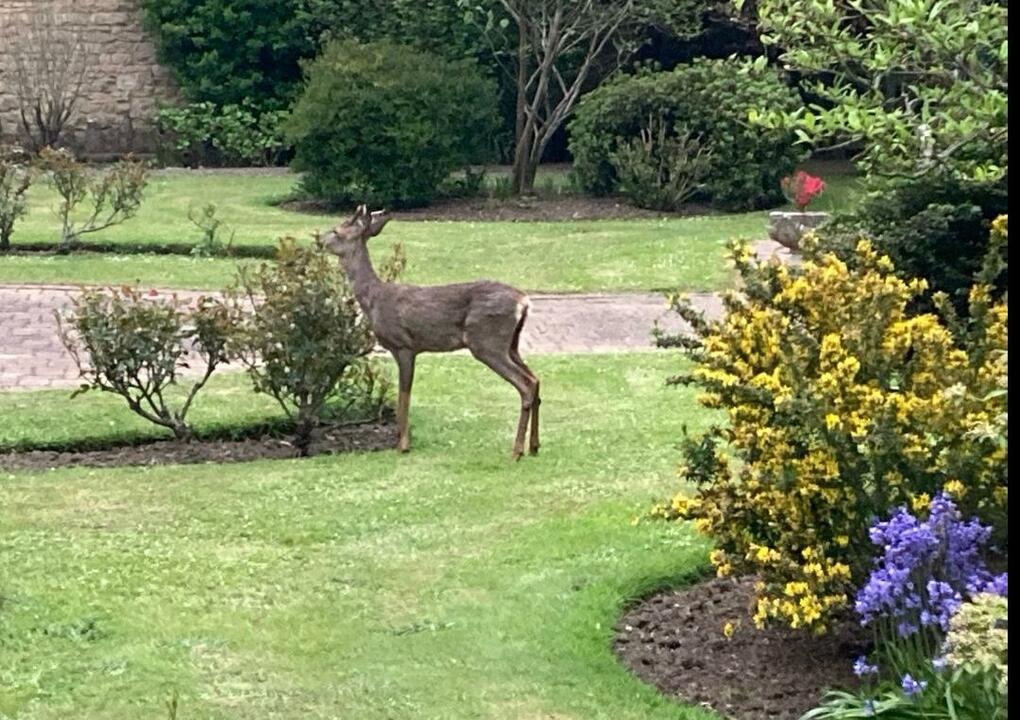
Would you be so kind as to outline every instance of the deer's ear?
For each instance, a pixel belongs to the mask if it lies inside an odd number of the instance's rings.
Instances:
[[[370,223],[366,237],[373,237],[379,234],[390,219],[384,209],[371,213],[370,219]]]

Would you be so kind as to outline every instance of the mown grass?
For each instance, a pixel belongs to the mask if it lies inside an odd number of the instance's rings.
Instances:
[[[626,602],[654,588],[690,577],[704,564],[707,547],[684,526],[630,522],[655,500],[676,490],[676,442],[684,422],[696,430],[707,419],[688,390],[662,384],[679,364],[674,354],[533,357],[544,390],[542,455],[513,464],[507,461],[517,402],[514,391],[466,356],[426,357],[420,366],[412,411],[415,449],[407,456],[386,452],[232,465],[0,472],[0,716],[22,720],[166,718],[165,700],[179,697],[178,718],[378,718],[607,719],[709,718],[702,709],[681,707],[638,681],[611,654],[612,625]],[[0,440],[97,437],[136,432],[120,404],[48,391],[0,395]],[[195,410],[199,424],[261,417],[269,406],[252,405],[242,377],[226,376]]]
[[[756,240],[765,236],[766,213],[750,213],[662,219],[522,223],[502,222],[393,222],[375,243],[384,253],[393,242],[403,242],[409,261],[405,281],[425,284],[455,282],[487,277],[510,283],[527,290],[564,292],[657,290],[679,288],[689,291],[708,291],[726,287],[732,278],[724,260],[724,243],[735,236]],[[173,174],[155,175],[137,218],[88,237],[92,241],[128,245],[196,243],[201,233],[187,219],[188,210],[214,201],[236,244],[269,247],[285,234],[304,239],[338,221],[340,216],[314,215],[283,210],[274,203],[294,191],[296,179],[289,175]],[[86,255],[52,257],[0,256],[0,282],[160,285],[166,287],[213,289],[225,287],[234,275],[235,261],[172,256]],[[32,189],[30,213],[17,226],[13,243],[55,242],[58,227],[52,212],[56,196],[44,186]],[[827,173],[831,189],[819,200],[819,209],[830,209],[851,201],[853,180],[835,169]],[[554,184],[561,173],[548,173],[548,182]]]

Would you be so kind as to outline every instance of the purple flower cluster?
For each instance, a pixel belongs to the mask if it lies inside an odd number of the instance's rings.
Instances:
[[[941,492],[932,502],[928,519],[923,521],[901,507],[888,521],[876,523],[870,530],[870,539],[883,550],[866,584],[857,595],[855,607],[864,625],[880,618],[888,618],[894,622],[901,637],[909,636],[922,628],[937,628],[947,632],[950,619],[964,600],[963,593],[991,592],[1005,596],[1007,588],[1007,574],[994,576],[987,569],[981,555],[992,531],[975,519],[965,521],[950,497]]]

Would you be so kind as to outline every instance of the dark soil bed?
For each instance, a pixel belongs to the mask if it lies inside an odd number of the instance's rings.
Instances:
[[[173,440],[162,440],[102,449],[72,451],[38,450],[0,453],[0,470],[27,469],[36,470],[75,466],[108,467],[151,465],[242,462],[263,459],[293,458],[299,455],[284,435],[266,434],[243,439],[218,439],[196,440],[186,443]],[[357,451],[370,451],[394,448],[397,440],[395,423],[379,422],[344,426],[317,431],[310,448],[309,456]]]
[[[407,221],[561,221],[677,217],[710,214],[715,211],[705,206],[692,205],[679,212],[670,213],[637,208],[619,198],[576,195],[557,195],[530,199],[511,199],[478,198],[439,200],[429,207],[404,210],[395,210],[390,213],[393,219]],[[298,212],[332,215],[346,215],[353,212],[353,208],[341,208],[325,202],[313,200],[291,200],[281,203],[280,208]]]
[[[853,659],[867,651],[868,641],[857,623],[844,622],[823,636],[782,628],[757,631],[749,615],[753,592],[753,580],[711,579],[688,588],[654,595],[629,611],[616,627],[615,650],[634,673],[669,696],[685,702],[706,705],[733,720],[795,720],[817,704],[827,689],[852,689],[858,684],[851,670]],[[730,639],[723,635],[725,623],[733,621],[737,628]]]

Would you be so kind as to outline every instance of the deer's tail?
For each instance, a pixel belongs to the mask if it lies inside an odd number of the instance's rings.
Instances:
[[[518,353],[520,337],[530,308],[530,299],[526,296],[520,300],[518,307],[518,320],[512,338],[511,349],[514,353]]]

